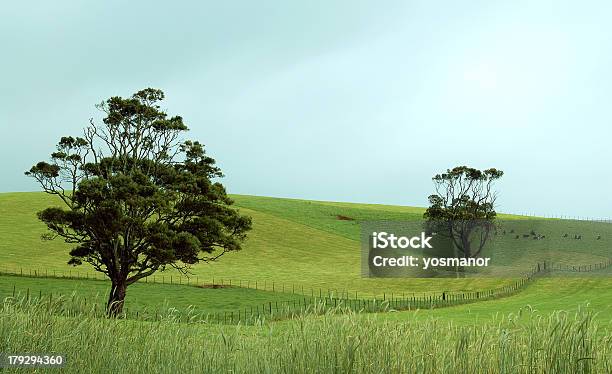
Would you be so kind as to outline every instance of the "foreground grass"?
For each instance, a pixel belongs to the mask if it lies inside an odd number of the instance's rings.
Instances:
[[[355,372],[360,373],[447,373],[451,372],[530,373],[573,373],[610,372],[612,368],[612,334],[596,325],[590,313],[582,311],[577,313],[557,312],[544,316],[533,313],[509,315],[493,323],[462,326],[436,320],[412,320],[393,322],[380,320],[375,314],[360,318],[354,315],[338,315],[308,316],[278,324],[261,323],[255,326],[213,326],[174,323],[171,317],[158,322],[93,319],[85,314],[75,318],[64,318],[51,315],[42,308],[34,306],[23,309],[5,303],[0,313],[0,352],[25,352],[64,353],[67,357],[66,371],[75,373],[118,372],[143,373],[210,372],[265,373]]]

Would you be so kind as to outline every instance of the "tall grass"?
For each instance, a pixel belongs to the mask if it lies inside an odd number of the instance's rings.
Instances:
[[[279,323],[259,322],[252,326],[232,326],[178,323],[171,312],[156,322],[144,322],[95,318],[92,314],[82,311],[72,318],[50,313],[44,303],[32,306],[7,301],[0,309],[0,351],[9,353],[26,352],[62,353],[67,355],[67,371],[81,373],[112,372],[147,373],[204,372],[275,373],[378,373],[382,372],[401,373],[411,372],[428,373],[585,373],[610,372],[612,368],[612,336],[608,330],[598,327],[587,310],[572,314],[561,312],[539,317],[535,312],[523,312],[509,315],[492,323],[482,325],[460,326],[434,320],[418,320],[396,323],[381,320],[374,314],[361,315],[331,310],[319,316],[317,309],[310,315]]]

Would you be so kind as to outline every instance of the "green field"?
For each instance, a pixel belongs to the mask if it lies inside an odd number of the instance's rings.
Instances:
[[[578,278],[569,280],[552,277],[537,280],[520,293],[491,301],[482,301],[451,307],[413,312],[394,312],[381,314],[380,319],[396,321],[433,318],[451,321],[460,325],[468,325],[478,322],[492,322],[499,318],[523,309],[545,315],[560,310],[576,312],[580,309],[588,306],[595,314],[594,318],[604,324],[612,323],[612,278]],[[130,287],[126,307],[133,312],[146,310],[164,312],[171,307],[183,312],[191,307],[199,314],[230,312],[240,310],[267,307],[267,303],[301,301],[302,295],[288,292],[275,292],[236,287],[230,287],[214,289],[180,285],[138,283]],[[55,298],[60,295],[68,296],[75,295],[100,305],[104,304],[110,282],[74,279],[53,279],[12,276],[0,276],[0,298],[11,296],[15,293],[19,296],[25,296],[27,292],[33,299],[41,295],[44,301],[50,294]],[[559,281],[565,283],[560,287]]]
[[[591,312],[583,310],[577,313],[558,312],[543,316],[528,311],[502,316],[493,322],[459,325],[450,321],[437,319],[383,320],[380,315],[358,315],[329,313],[323,316],[306,315],[290,322],[264,323],[253,326],[228,326],[176,323],[172,315],[155,322],[140,322],[95,318],[85,313],[66,318],[50,314],[44,306],[5,306],[0,312],[0,350],[7,352],[45,352],[52,355],[62,353],[66,355],[66,371],[78,373],[117,372],[144,373],[200,373],[204,372],[267,373],[482,373],[605,373],[612,368],[612,336],[610,330],[593,321]],[[16,368],[7,372],[22,372]]]
[[[609,267],[597,276],[584,277],[581,273],[557,273],[536,279],[515,294],[497,299],[441,308],[343,316],[307,316],[254,326],[188,325],[165,322],[120,321],[108,322],[83,315],[78,318],[47,315],[40,310],[20,309],[5,303],[1,312],[0,332],[13,338],[10,347],[4,341],[0,349],[22,349],[28,343],[14,334],[30,334],[35,349],[56,351],[72,349],[66,340],[45,339],[46,334],[65,335],[77,323],[82,332],[107,331],[96,340],[110,346],[105,335],[119,332],[136,340],[144,338],[139,331],[154,329],[181,348],[170,353],[155,339],[153,351],[141,352],[148,360],[146,364],[116,352],[118,368],[129,367],[140,373],[162,365],[161,358],[174,359],[176,364],[165,369],[183,367],[188,371],[215,369],[258,372],[258,368],[273,368],[290,372],[317,371],[343,371],[356,366],[362,372],[377,372],[367,361],[374,355],[387,355],[376,362],[391,371],[412,370],[443,372],[446,366],[493,372],[522,365],[531,365],[547,372],[583,370],[583,353],[597,356],[596,369],[609,368],[610,362],[601,359],[611,351],[609,335],[612,319],[612,280]],[[366,299],[404,295],[426,296],[443,292],[466,292],[490,289],[513,283],[513,278],[412,279],[408,278],[368,279],[360,276],[360,221],[420,221],[423,208],[364,204],[340,203],[235,195],[236,207],[253,218],[254,227],[241,252],[228,254],[217,263],[193,266],[189,279],[173,271],[160,272],[147,282],[140,282],[129,287],[125,308],[134,311],[194,310],[200,313],[225,313],[251,309],[279,302],[298,302],[306,296],[331,293]],[[24,275],[0,275],[0,298],[28,295],[32,298],[64,295],[100,305],[105,304],[109,281],[82,278],[102,277],[84,266],[75,268],[67,265],[69,246],[59,241],[43,241],[39,238],[46,228],[36,219],[35,212],[58,202],[43,193],[9,193],[0,195],[0,272]],[[502,224],[497,240],[498,256],[521,266],[552,259],[560,263],[594,263],[611,257],[612,225],[590,222],[536,219],[518,216],[500,215]],[[579,318],[585,318],[597,325],[588,331],[588,342],[601,342],[589,352],[577,352],[585,346],[575,335],[585,333]],[[473,355],[481,349],[485,341],[491,355],[480,355],[478,360],[465,360],[456,355],[458,347]],[[72,357],[78,362],[103,366],[103,359],[94,352]],[[224,359],[199,356],[184,344],[220,351]],[[561,318],[557,311],[565,311],[565,316],[580,315],[578,320],[567,319],[565,329],[557,334],[553,322]],[[520,350],[529,343],[549,347],[530,359]],[[50,329],[43,334],[31,329],[45,320]],[[524,237],[530,230],[546,236],[546,241]],[[400,349],[412,349],[412,360],[403,360]],[[559,361],[560,352],[576,356],[574,361]],[[571,239],[577,232],[584,237],[579,241]],[[528,338],[531,331],[537,331],[535,341]],[[511,336],[507,348],[500,342]],[[291,362],[296,363],[295,370],[286,369]],[[365,335],[379,334],[366,342]],[[247,357],[257,357],[252,366]],[[405,345],[410,341],[418,342],[418,346]],[[69,275],[80,279],[61,278]],[[196,366],[189,366],[189,357]]]
[[[202,280],[231,280],[235,283],[242,281],[260,284],[271,290],[272,281],[277,285],[306,290],[344,290],[366,296],[380,295],[384,292],[422,292],[446,290],[473,290],[499,285],[499,280],[475,280],[446,281],[423,279],[414,280],[402,279],[391,281],[376,279],[362,279],[360,273],[360,262],[359,227],[357,222],[338,220],[337,215],[369,217],[377,219],[416,219],[421,208],[380,206],[374,205],[322,203],[285,199],[233,196],[241,211],[253,217],[253,229],[242,251],[238,253],[229,253],[216,263],[194,266],[191,272]],[[69,246],[57,240],[49,242],[41,241],[40,235],[46,231],[44,225],[36,220],[35,213],[47,206],[56,202],[55,198],[39,193],[17,193],[13,194],[0,194],[0,235],[3,239],[0,245],[0,271],[36,270],[40,272],[88,272],[87,264],[75,269],[67,265]],[[165,275],[168,279],[172,272],[168,270]]]
[[[378,205],[324,202],[235,195],[236,206],[243,212],[253,217],[254,227],[241,252],[228,254],[216,263],[193,266],[191,278],[208,283],[231,280],[235,285],[241,282],[272,290],[273,282],[276,288],[303,290],[307,293],[330,290],[353,293],[357,292],[360,297],[380,296],[383,292],[397,294],[415,292],[468,291],[490,288],[509,282],[503,279],[365,279],[360,276],[359,222],[363,220],[417,220],[422,216],[423,208]],[[53,197],[40,193],[11,193],[0,195],[0,271],[50,274],[54,272],[67,274],[86,273],[95,274],[85,265],[75,268],[67,265],[69,246],[58,240],[42,241],[39,236],[45,232],[45,226],[34,217],[37,211],[57,202]],[[510,256],[519,256],[525,265],[550,256],[550,248],[564,244],[557,238],[544,241],[518,241],[530,247],[546,244],[545,249],[513,251],[505,251]],[[605,252],[612,237],[612,231],[600,241],[594,243],[593,252],[574,253],[568,248],[563,249],[561,259],[573,258],[580,263],[593,263],[607,257]],[[556,221],[557,231],[584,232],[586,243],[588,222]],[[167,271],[156,274],[157,278],[173,276],[175,283],[180,274]],[[521,217],[501,215],[506,219],[525,219]],[[505,240],[515,246],[515,242],[508,236]],[[588,238],[592,239],[594,233],[589,233]]]
[[[461,292],[488,289],[509,283],[512,279],[365,279],[360,276],[359,238],[361,221],[399,220],[418,221],[422,216],[423,208],[366,204],[342,203],[234,195],[236,207],[253,217],[254,228],[241,252],[229,254],[216,263],[195,266],[189,280],[172,271],[157,273],[151,281],[171,283],[227,284],[231,282],[234,287],[215,289],[165,284],[138,284],[129,288],[127,306],[137,309],[170,304],[178,309],[192,305],[203,311],[219,311],[251,306],[270,301],[300,298],[294,294],[314,295],[331,292],[335,294],[347,293],[360,298],[379,297],[383,295],[422,294],[446,291]],[[35,217],[36,212],[57,202],[53,197],[42,193],[9,193],[0,195],[0,271],[42,275],[57,274],[102,277],[84,266],[76,267],[67,266],[69,246],[59,241],[41,241],[40,236],[46,229]],[[562,260],[574,259],[580,263],[592,263],[608,257],[612,234],[608,224],[575,221],[543,220],[501,214],[507,232],[498,238],[505,257],[518,257],[527,264],[549,258],[553,252]],[[480,306],[461,306],[466,310],[478,310],[487,317],[496,311],[510,311],[519,307],[543,303],[547,312],[559,307],[575,306],[586,302],[597,303],[607,317],[608,293],[608,277],[590,280],[563,278],[563,287],[556,289],[557,280],[543,280],[523,293],[494,303],[485,302]],[[99,281],[5,277],[0,277],[0,292],[6,295],[13,287],[24,290],[30,288],[33,294],[40,292],[69,294],[74,291],[90,298],[97,294],[103,301],[109,284]],[[583,234],[584,238],[580,243],[587,251],[576,251],[572,246],[577,242],[561,236],[562,232]],[[549,239],[538,241],[523,239],[522,234],[531,230],[547,235]],[[440,310],[432,314],[448,317],[474,314]],[[593,240],[599,234],[602,240]],[[515,249],[520,243],[521,251]],[[48,292],[39,289],[47,287]],[[599,301],[592,299],[599,295]]]
[[[261,307],[268,302],[277,302],[297,300],[303,299],[299,294],[276,292],[240,287],[204,288],[182,285],[158,284],[147,284],[143,282],[132,285],[129,289],[127,306],[132,312],[145,310],[164,311],[171,307],[183,311],[191,306],[200,313],[208,313],[231,312],[240,309]],[[27,293],[33,298],[42,295],[43,300],[50,296],[54,298],[60,295],[67,297],[72,294],[104,306],[110,286],[110,282],[96,280],[36,278],[13,276],[0,276],[0,299],[17,294],[23,296]]]

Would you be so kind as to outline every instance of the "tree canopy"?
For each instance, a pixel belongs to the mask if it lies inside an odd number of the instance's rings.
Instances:
[[[101,124],[97,124],[91,119],[82,136],[61,138],[49,162],[41,161],[24,174],[34,178],[45,192],[60,197],[63,207],[49,207],[38,213],[38,217],[46,224],[50,231],[44,235],[45,239],[61,238],[74,246],[70,252],[70,264],[79,265],[85,262],[111,279],[112,287],[108,302],[109,312],[115,314],[122,311],[127,286],[158,271],[171,267],[186,273],[190,266],[201,261],[214,261],[227,252],[240,250],[252,223],[250,217],[242,215],[235,209],[222,184],[215,180],[223,175],[215,160],[207,155],[202,143],[182,138],[188,129],[180,116],[170,116],[158,106],[165,96],[161,90],[148,88],[135,93],[130,98],[113,97],[95,106],[105,114]]]
[[[436,175],[432,179],[435,186],[435,193],[429,196],[429,206],[424,214],[428,230],[435,232],[448,238],[458,251],[465,257],[477,257],[495,229],[493,222],[496,218],[495,203],[498,194],[493,190],[494,182],[503,176],[503,171],[493,168],[487,169],[482,171],[477,169],[465,166],[459,166]]]

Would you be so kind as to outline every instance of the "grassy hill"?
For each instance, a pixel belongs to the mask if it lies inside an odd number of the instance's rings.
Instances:
[[[394,293],[457,291],[468,291],[494,287],[509,281],[505,279],[367,279],[360,276],[360,263],[359,222],[366,220],[395,220],[418,221],[422,216],[423,208],[411,207],[328,202],[235,195],[236,207],[253,218],[254,227],[242,251],[228,254],[216,263],[196,265],[193,269],[193,278],[208,282],[228,281],[258,283],[260,288],[271,290],[274,282],[277,291],[283,287],[302,290],[306,293],[319,289],[358,292],[360,297]],[[76,268],[66,265],[69,246],[59,240],[42,241],[39,236],[45,232],[45,226],[36,219],[36,212],[57,202],[54,197],[41,193],[7,193],[0,196],[0,270],[49,272],[82,272],[91,271],[86,265]],[[518,258],[525,265],[553,255],[567,262],[591,263],[608,256],[612,235],[611,225],[572,221],[552,220],[545,221],[529,219],[525,217],[501,215],[504,220],[515,229],[516,234],[500,236],[502,254],[510,259]],[[515,235],[523,234],[531,229],[547,234],[548,240],[515,239]],[[562,237],[562,233],[576,233],[584,235],[578,252],[575,247],[578,242]],[[179,274],[167,271],[156,277],[173,275],[175,280]],[[602,230],[607,230],[601,240],[595,240],[596,235],[601,235]]]
[[[191,305],[199,312],[212,313],[257,307],[269,302],[292,300],[319,290],[357,291],[360,298],[403,293],[420,295],[430,292],[480,290],[494,288],[511,280],[494,278],[468,279],[366,279],[360,277],[360,222],[370,220],[404,220],[417,222],[422,216],[423,208],[326,202],[247,196],[233,196],[239,209],[253,217],[254,227],[242,252],[230,254],[215,264],[194,266],[191,282],[198,278],[201,283],[222,283],[258,282],[258,290],[233,287],[216,289],[164,284],[138,283],[129,288],[126,306],[132,310],[162,310],[171,306],[183,311]],[[518,294],[500,299],[446,308],[413,312],[384,313],[379,316],[380,321],[429,323],[431,319],[468,326],[478,322],[494,325],[501,318],[522,310],[535,310],[539,315],[558,310],[574,312],[587,306],[596,313],[597,322],[607,325],[612,321],[612,279],[605,275],[597,278],[563,277],[539,279]],[[550,258],[587,263],[609,256],[611,237],[610,226],[599,223],[556,220],[537,220],[514,216],[502,216],[498,246],[510,260],[527,263],[543,258]],[[0,195],[0,269],[45,272],[87,271],[87,267],[72,268],[66,265],[68,246],[60,241],[43,242],[39,238],[46,228],[36,219],[35,212],[55,203],[53,197],[40,193],[12,193]],[[100,304],[104,304],[109,283],[104,281],[0,276],[0,298],[12,294],[14,288],[23,294],[26,288],[31,295],[75,294]],[[176,284],[178,273],[165,272],[156,275],[156,279],[173,277]],[[294,326],[292,321],[279,322],[279,328]],[[533,240],[532,230],[548,240]],[[584,237],[579,240],[572,238],[579,233]],[[276,292],[271,292],[274,283]]]
[[[258,282],[271,289],[272,283],[308,290],[329,289],[356,291],[364,295],[379,295],[385,292],[417,292],[437,291],[441,289],[458,290],[473,290],[498,284],[500,280],[464,280],[452,282],[444,282],[421,279],[414,280],[406,279],[389,280],[361,278],[360,271],[359,219],[417,219],[423,213],[421,208],[321,202],[244,196],[233,196],[239,209],[253,218],[254,227],[242,252],[228,254],[216,263],[196,265],[192,271],[194,276],[211,281],[225,280]],[[36,212],[58,202],[54,197],[40,193],[9,193],[0,195],[0,270],[34,269],[38,271],[77,272],[91,271],[86,265],[76,268],[67,265],[69,246],[59,240],[43,241],[39,237],[47,229],[36,219]],[[356,221],[339,219],[338,215],[353,218]]]

